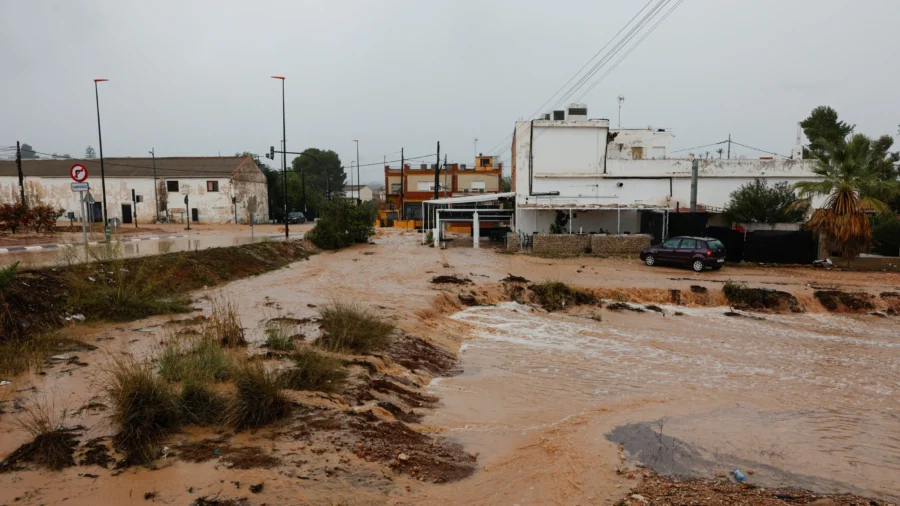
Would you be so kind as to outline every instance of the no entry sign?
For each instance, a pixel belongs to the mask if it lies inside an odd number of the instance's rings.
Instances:
[[[70,170],[70,175],[73,180],[78,183],[86,181],[88,177],[88,171],[83,165],[79,164],[74,164]]]

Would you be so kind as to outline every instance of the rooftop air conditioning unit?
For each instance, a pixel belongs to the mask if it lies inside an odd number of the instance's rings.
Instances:
[[[460,169],[462,170],[466,170],[466,164],[460,164]]]
[[[588,113],[586,104],[570,104],[568,107],[568,119],[573,120],[587,120]]]
[[[553,120],[558,121],[565,120],[565,111],[563,110],[556,110],[554,111],[553,112]]]
[[[437,164],[431,164],[431,170],[436,170],[437,168]]]
[[[541,119],[544,120],[550,120],[551,118],[551,113],[546,113],[542,115]]]
[[[420,169],[422,170],[426,170],[428,167],[428,165],[424,163],[420,164]]]

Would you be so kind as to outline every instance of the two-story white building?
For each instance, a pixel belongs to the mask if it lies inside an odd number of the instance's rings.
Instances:
[[[516,232],[520,234],[547,233],[561,212],[565,214],[566,227],[573,233],[642,233],[642,213],[665,214],[687,208],[691,198],[692,158],[671,158],[669,150],[673,133],[667,129],[610,130],[608,119],[588,119],[586,106],[573,106],[563,114],[546,115],[542,119],[516,122],[512,147],[512,167],[513,189],[516,194]],[[784,181],[790,184],[818,178],[812,171],[815,162],[796,159],[699,159],[697,198],[698,210],[721,211],[728,202],[730,194],[746,183],[758,178],[765,178],[772,184]]]

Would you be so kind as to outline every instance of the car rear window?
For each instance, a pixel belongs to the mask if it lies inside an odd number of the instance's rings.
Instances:
[[[713,240],[711,241],[707,241],[707,247],[712,250],[717,251],[719,251],[725,249],[724,245],[721,241],[717,240]]]

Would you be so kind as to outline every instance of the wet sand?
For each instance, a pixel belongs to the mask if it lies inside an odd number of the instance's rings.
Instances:
[[[404,331],[420,335],[460,355],[462,375],[433,380],[428,390],[441,399],[441,407],[428,411],[420,429],[453,438],[478,455],[478,469],[472,477],[450,484],[427,484],[405,475],[394,475],[349,453],[316,454],[312,445],[262,431],[237,434],[236,441],[267,448],[286,463],[271,469],[236,470],[211,462],[160,461],[160,470],[133,468],[116,477],[103,468],[80,466],[59,472],[29,471],[0,475],[0,503],[49,504],[123,504],[143,500],[142,493],[158,491],[157,501],[184,505],[204,494],[249,498],[255,504],[613,504],[635,483],[624,470],[637,463],[703,476],[738,467],[755,471],[750,479],[761,484],[787,483],[822,491],[857,492],[897,501],[900,470],[900,402],[897,397],[900,344],[896,331],[897,319],[826,314],[812,298],[813,285],[835,285],[877,293],[900,287],[898,274],[829,272],[800,269],[731,268],[700,274],[669,268],[646,269],[634,259],[544,259],[464,249],[437,250],[421,246],[415,233],[380,232],[377,243],[319,255],[280,270],[195,295],[231,294],[238,301],[251,344],[264,340],[263,326],[269,318],[288,315],[299,318],[316,314],[314,306],[337,298],[378,306]],[[685,314],[625,313],[596,310],[555,315],[513,303],[467,309],[447,319],[429,312],[438,289],[428,281],[436,274],[460,274],[474,280],[474,291],[493,290],[508,272],[536,280],[552,278],[583,286],[689,290],[692,283],[720,291],[724,279],[745,280],[752,286],[772,286],[795,294],[811,312],[798,315],[762,315],[765,320],[725,317],[723,308],[678,307]],[[121,325],[84,326],[73,329],[101,349],[79,355],[90,367],[53,366],[45,376],[22,376],[0,391],[0,399],[52,397],[57,405],[84,406],[94,397],[99,365],[114,353],[149,354],[165,334],[167,316]],[[9,414],[0,416],[0,455],[6,455],[25,440]],[[109,435],[102,412],[86,411],[73,421],[89,427],[88,437]],[[267,485],[259,496],[247,493],[246,485],[260,481]],[[172,439],[200,437],[190,431]],[[597,312],[603,321],[587,318]]]

